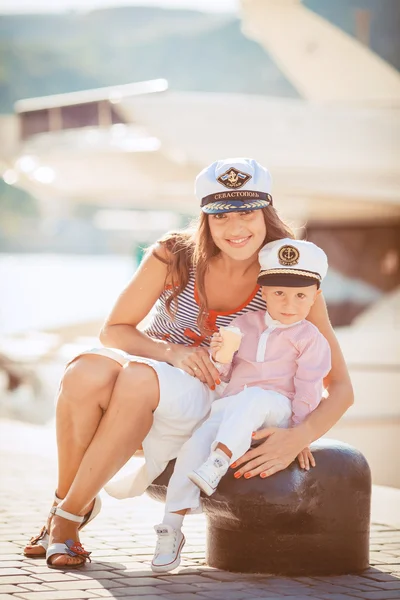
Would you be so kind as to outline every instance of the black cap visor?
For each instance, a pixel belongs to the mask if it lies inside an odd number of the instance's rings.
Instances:
[[[274,273],[268,274],[269,273],[258,276],[257,283],[262,286],[285,287],[308,287],[316,284],[319,290],[320,282],[318,275],[314,274],[306,275],[302,275],[287,273]]]

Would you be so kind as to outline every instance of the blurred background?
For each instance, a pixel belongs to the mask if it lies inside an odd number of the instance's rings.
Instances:
[[[254,157],[272,170],[274,203],[283,218],[294,227],[298,236],[317,242],[328,254],[331,269],[323,287],[329,311],[348,364],[356,394],[356,403],[328,435],[356,445],[369,459],[375,483],[400,487],[398,458],[400,451],[400,294],[400,2],[394,0],[141,0],[0,0],[0,419],[50,425],[54,418],[54,398],[64,363],[82,348],[93,346],[102,323],[117,296],[132,275],[146,247],[167,230],[185,226],[199,211],[193,193],[194,176],[207,164],[219,158],[242,155]]]

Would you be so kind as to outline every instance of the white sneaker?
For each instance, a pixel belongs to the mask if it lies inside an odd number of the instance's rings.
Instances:
[[[218,452],[213,452],[205,463],[204,463],[197,469],[188,474],[188,478],[200,488],[208,496],[212,495],[215,491],[221,479],[226,473],[230,463],[222,457]]]
[[[180,554],[185,542],[185,538],[181,531],[174,529],[170,526],[165,524],[154,526],[158,537],[156,548],[151,565],[152,571],[158,573],[163,573],[171,571],[180,565],[181,559]]]

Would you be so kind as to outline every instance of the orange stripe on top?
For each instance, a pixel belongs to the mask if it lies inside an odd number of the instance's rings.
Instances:
[[[261,287],[257,284],[255,288],[249,297],[249,298],[244,301],[239,307],[232,309],[228,311],[217,311],[213,309],[209,309],[209,314],[213,316],[214,320],[219,316],[227,316],[239,312],[245,308],[255,297],[260,288]],[[198,306],[199,304],[199,299],[196,281],[194,284],[194,298]]]

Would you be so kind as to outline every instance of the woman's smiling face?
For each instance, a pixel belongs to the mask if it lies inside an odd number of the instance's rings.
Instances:
[[[208,216],[209,225],[212,238],[217,247],[231,258],[235,260],[244,260],[248,259],[258,252],[263,244],[266,237],[266,226],[262,210],[258,210],[222,213]]]

